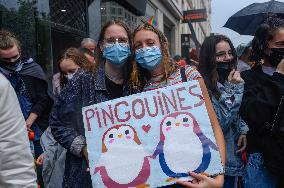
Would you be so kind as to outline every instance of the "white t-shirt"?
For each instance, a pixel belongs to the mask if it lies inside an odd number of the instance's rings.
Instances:
[[[19,188],[23,187],[30,188],[36,188],[36,176],[34,166],[34,160],[32,156],[28,139],[28,135],[24,118],[22,114],[18,100],[14,89],[4,75],[0,73],[0,145],[1,143],[0,152],[0,187],[11,188]]]

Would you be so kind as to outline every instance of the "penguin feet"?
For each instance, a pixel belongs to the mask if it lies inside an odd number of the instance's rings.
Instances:
[[[178,180],[179,179],[175,178],[169,177],[171,178],[167,178],[166,181],[167,182],[174,182]]]
[[[137,188],[149,188],[151,186],[149,184],[143,183],[144,184],[140,184],[135,187]]]

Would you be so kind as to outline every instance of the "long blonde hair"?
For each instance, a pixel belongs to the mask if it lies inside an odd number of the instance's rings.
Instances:
[[[144,23],[136,28],[133,33],[133,38],[135,37],[136,33],[142,30],[152,31],[153,33],[157,34],[159,39],[162,58],[161,62],[164,67],[164,70],[162,80],[167,80],[170,75],[176,71],[179,67],[173,60],[170,55],[168,47],[168,43],[167,39],[163,33],[157,28],[154,26],[147,23]],[[146,83],[146,82],[149,78],[149,74],[146,69],[141,68],[135,61],[133,64],[133,72],[132,70],[130,81],[133,88],[137,89],[142,90]]]

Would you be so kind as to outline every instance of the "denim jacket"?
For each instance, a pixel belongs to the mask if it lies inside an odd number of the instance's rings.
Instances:
[[[218,101],[212,94],[211,97],[212,103],[224,135],[226,146],[226,158],[225,175],[236,176],[241,176],[243,172],[244,166],[241,155],[241,153],[236,154],[236,150],[238,150],[237,143],[238,139],[241,134],[246,134],[248,131],[248,127],[246,124],[241,118],[239,114],[239,110],[242,100],[244,85],[243,83],[235,84],[230,83],[225,81],[224,85],[218,83],[217,85],[221,94],[221,95]]]
[[[109,93],[106,88],[104,64],[103,64],[97,68],[95,76],[92,74],[79,69],[72,79],[61,92],[53,108],[50,119],[50,125],[52,133],[56,141],[64,147],[67,151],[66,155],[65,168],[63,183],[64,188],[92,188],[90,173],[86,172],[88,165],[86,160],[81,154],[82,147],[86,146],[86,141],[82,113],[82,107],[106,101],[111,99]],[[123,95],[128,95],[128,88],[127,84],[124,84],[123,89]]]

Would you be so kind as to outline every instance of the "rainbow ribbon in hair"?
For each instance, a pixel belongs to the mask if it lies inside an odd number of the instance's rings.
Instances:
[[[149,20],[148,19],[148,23],[154,26],[157,26],[157,21],[154,16],[151,16]]]

